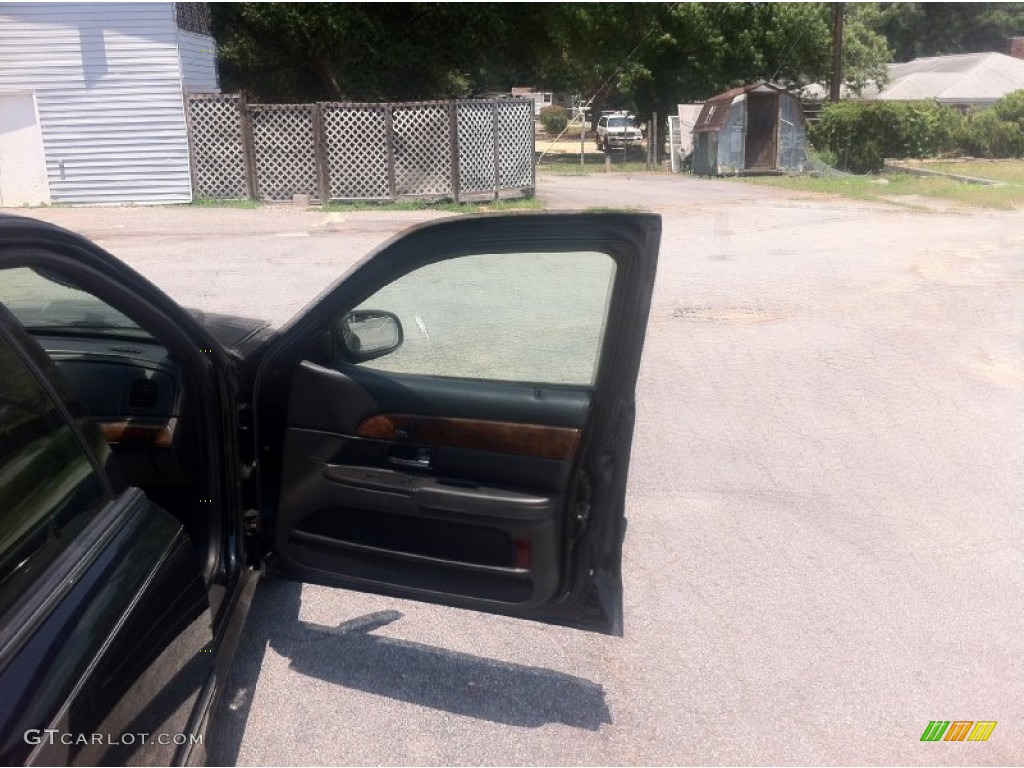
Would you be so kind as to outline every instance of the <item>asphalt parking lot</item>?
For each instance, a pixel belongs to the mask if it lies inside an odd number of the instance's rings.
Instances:
[[[639,408],[627,509],[630,525],[625,547],[626,637],[619,639],[384,598],[276,582],[261,585],[209,746],[210,762],[248,764],[1019,764],[1024,761],[1024,248],[1020,213],[953,210],[938,212],[804,196],[724,181],[612,174],[583,177],[542,177],[538,192],[551,208],[632,207],[661,211],[666,229],[638,393]],[[284,207],[247,210],[184,208],[46,209],[32,213],[88,234],[187,305],[285,321],[368,250],[405,226],[436,216],[428,212],[323,214]],[[921,743],[930,720],[995,720],[999,724],[985,743]]]

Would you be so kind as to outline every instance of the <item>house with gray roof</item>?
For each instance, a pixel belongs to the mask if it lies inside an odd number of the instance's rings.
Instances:
[[[881,90],[874,88],[865,90],[861,97],[886,101],[933,100],[939,103],[966,108],[988,107],[1012,91],[1024,89],[1024,59],[995,52],[985,52],[920,58],[904,63],[888,65],[889,81]]]

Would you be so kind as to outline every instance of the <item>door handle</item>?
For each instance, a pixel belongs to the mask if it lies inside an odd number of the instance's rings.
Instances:
[[[429,469],[431,465],[431,449],[426,447],[417,447],[410,452],[407,447],[403,452],[408,455],[397,455],[393,453],[387,456],[387,461],[391,464],[397,466],[418,469]]]
[[[425,458],[421,458],[409,459],[392,456],[387,457],[389,463],[399,466],[423,469],[429,468],[431,463],[429,457]]]

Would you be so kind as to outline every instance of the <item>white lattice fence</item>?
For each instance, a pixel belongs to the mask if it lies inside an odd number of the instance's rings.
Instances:
[[[498,146],[499,170],[498,184],[500,188],[532,188],[534,184],[535,149],[534,140],[534,112],[531,100],[502,100],[497,102],[497,125],[496,138]]]
[[[289,200],[294,194],[308,194],[315,200],[396,199],[403,197],[445,198],[518,190],[530,194],[534,186],[533,101],[520,99],[384,104],[246,105],[235,95],[189,96],[190,132],[196,195],[217,198],[255,197],[268,200]]]
[[[387,117],[387,105],[369,104],[322,104],[321,108],[323,117],[325,148],[329,172],[328,189],[330,199],[390,199]]]
[[[449,118],[447,105],[439,103],[396,104],[392,111],[393,136],[392,145],[395,176],[395,195],[400,196],[413,196],[440,197],[453,195],[451,166],[452,160]]]
[[[214,199],[240,199],[251,195],[247,179],[247,164],[242,124],[242,105],[237,95],[208,94],[193,94],[188,97],[189,123],[191,139],[194,197]]]
[[[295,194],[307,194],[319,200],[316,148],[316,140],[314,131],[315,105],[251,105],[249,109],[252,131],[258,197],[270,200],[289,200]]]
[[[457,113],[459,175],[460,193],[489,192],[495,190],[496,176],[495,171],[494,116],[494,104],[490,102],[467,102],[458,102]]]

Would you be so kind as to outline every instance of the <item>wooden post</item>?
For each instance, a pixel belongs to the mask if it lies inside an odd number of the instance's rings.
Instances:
[[[529,130],[529,140],[531,162],[530,169],[530,185],[525,194],[526,197],[531,198],[535,195],[536,183],[536,168],[538,156],[535,147],[535,136],[532,119]],[[534,108],[532,104],[530,107],[531,113]]]
[[[450,156],[451,181],[454,203],[460,203],[460,171],[459,152],[458,129],[458,103],[454,100],[449,102],[448,107],[449,120]]]
[[[393,123],[392,105],[390,103],[385,105],[385,121],[387,144],[388,180],[388,190],[389,198],[393,201],[397,199],[396,171],[395,170],[395,147]]]
[[[658,112],[654,110],[652,120],[653,152],[653,164],[656,169],[660,164],[660,152],[659,129]]]
[[[844,4],[840,2],[833,3],[832,48],[833,58],[829,100],[833,103],[837,103],[841,97],[842,67],[842,49],[844,10]]]
[[[250,199],[259,200],[259,189],[254,146],[254,139],[251,122],[251,115],[244,94],[239,94],[237,103],[239,111],[240,128],[247,189]]]
[[[647,171],[651,171],[651,152],[653,144],[653,121],[648,121],[647,130],[647,143],[645,157],[645,166]],[[626,147],[624,143],[624,153],[626,149]]]
[[[578,109],[581,122],[580,135],[580,158],[581,168],[583,168],[585,164],[585,113],[584,102],[580,101]]]
[[[312,128],[314,144],[314,157],[318,191],[321,206],[326,207],[330,199],[330,171],[326,143],[326,133],[323,115],[323,103],[314,103],[312,107]]]
[[[492,102],[492,130],[494,158],[494,199],[496,202],[499,198],[500,184],[500,154],[499,131],[498,103],[496,100]]]

